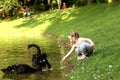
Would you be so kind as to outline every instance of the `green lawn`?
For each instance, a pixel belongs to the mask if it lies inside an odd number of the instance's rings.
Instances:
[[[36,17],[29,20],[23,21],[23,20],[19,18],[11,21],[2,21],[0,24],[0,32],[1,32],[0,36],[20,36],[27,35],[25,36],[32,35],[37,35],[42,33],[47,34],[53,34],[58,36],[63,40],[67,40],[67,34],[71,31],[76,31],[83,37],[87,37],[92,39],[95,43],[94,53],[93,56],[92,56],[87,59],[78,62],[76,59],[76,55],[71,56],[71,60],[74,64],[74,70],[64,76],[67,80],[114,80],[119,80],[120,78],[120,51],[119,53],[120,47],[120,3],[109,4],[105,3],[106,4],[99,4],[90,6],[86,6],[78,8],[71,8],[64,10],[59,10],[44,12],[39,14],[38,13]]]

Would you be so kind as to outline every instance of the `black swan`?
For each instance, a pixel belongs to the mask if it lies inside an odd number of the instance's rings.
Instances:
[[[6,68],[0,70],[6,74],[16,74],[29,73],[36,72],[38,70],[36,69],[35,69],[26,64],[15,64],[11,66],[9,66]]]
[[[9,66],[6,68],[1,69],[1,71],[5,73],[6,74],[17,74],[30,73],[38,71],[41,71],[43,67],[47,67],[46,66],[51,70],[51,65],[48,61],[46,57],[48,56],[44,53],[42,55],[41,52],[40,47],[35,44],[30,44],[26,46],[25,50],[27,50],[31,48],[31,47],[35,47],[37,49],[37,53],[32,56],[32,67],[28,66],[30,65],[24,64],[16,64]]]
[[[32,67],[36,69],[41,69],[43,67],[49,67],[47,68],[51,69],[51,65],[48,61],[47,59],[47,55],[45,53],[41,53],[40,47],[38,45],[34,44],[28,44],[25,49],[26,51],[30,49],[31,47],[35,47],[37,49],[37,53],[32,56]]]

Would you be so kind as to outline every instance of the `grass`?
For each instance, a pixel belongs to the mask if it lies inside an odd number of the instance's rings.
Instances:
[[[21,35],[19,36],[28,35],[34,35],[43,33],[48,34],[53,34],[58,36],[63,40],[67,40],[67,34],[71,31],[77,31],[80,35],[84,37],[88,37],[92,39],[95,43],[94,55],[85,60],[81,61],[76,61],[76,55],[71,56],[71,60],[74,64],[74,70],[64,76],[65,79],[70,80],[70,79],[73,80],[119,80],[120,78],[120,58],[119,53],[120,55],[119,49],[120,51],[120,44],[119,46],[120,40],[120,8],[119,10],[120,6],[119,3],[108,4],[106,3],[104,4],[99,4],[90,6],[86,6],[78,8],[71,8],[63,10],[58,10],[45,12],[37,15],[35,18],[28,20],[24,21],[18,18],[18,19],[10,21],[2,21],[0,24],[0,32],[1,32],[0,36],[10,36],[17,35],[15,36]]]

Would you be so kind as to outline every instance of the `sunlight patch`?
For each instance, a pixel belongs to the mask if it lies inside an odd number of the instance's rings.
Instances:
[[[72,20],[76,17],[70,17],[70,18],[65,21],[68,21]]]

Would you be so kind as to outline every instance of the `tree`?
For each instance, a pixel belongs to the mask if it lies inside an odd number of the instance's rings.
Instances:
[[[61,9],[61,0],[57,0],[58,8],[59,9]]]
[[[47,0],[47,3],[50,4],[51,0]]]
[[[14,14],[14,12],[17,8],[18,5],[19,7],[18,0],[0,0],[0,11],[1,9],[0,13],[0,17],[1,15],[3,19],[4,18],[7,16],[13,16]]]
[[[111,0],[114,2],[120,1],[118,0]]]
[[[7,11],[9,11],[9,10],[18,6],[19,6],[18,1],[16,0],[1,0],[0,3],[1,5],[2,3],[1,7],[0,5],[1,9],[3,9]]]
[[[87,4],[90,5],[92,4],[92,0],[87,0]]]

